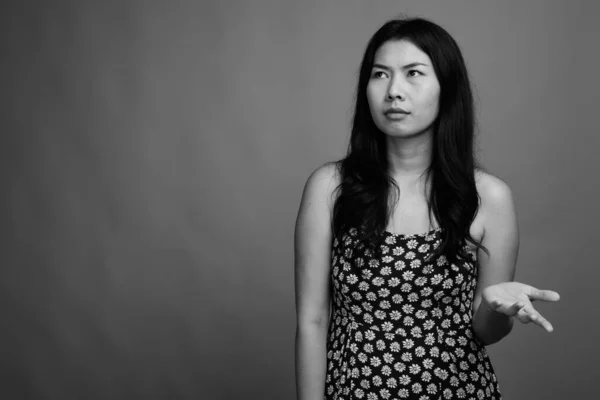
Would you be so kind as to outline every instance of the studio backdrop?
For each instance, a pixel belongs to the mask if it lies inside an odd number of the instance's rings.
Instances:
[[[556,329],[551,335],[532,325],[517,324],[511,335],[488,349],[506,400],[592,398],[597,391],[600,328],[597,292],[599,279],[598,160],[599,61],[596,1],[521,1],[73,1],[3,1],[0,13],[1,176],[2,180],[0,298],[0,399],[294,399],[294,333],[293,230],[304,183],[314,168],[345,155],[358,68],[367,40],[386,20],[399,15],[427,17],[447,29],[461,47],[473,82],[477,105],[479,160],[489,171],[506,181],[514,192],[521,232],[521,250],[515,279],[562,294],[560,303],[538,305]]]

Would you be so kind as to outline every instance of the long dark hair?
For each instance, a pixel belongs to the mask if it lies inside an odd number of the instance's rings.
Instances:
[[[360,239],[378,249],[390,216],[396,201],[390,201],[393,188],[399,194],[399,189],[389,174],[385,136],[376,126],[371,116],[366,93],[376,52],[386,41],[403,39],[409,41],[429,56],[440,84],[439,111],[433,126],[433,142],[431,162],[425,174],[432,187],[428,196],[429,213],[435,217],[443,233],[443,239],[435,254],[444,254],[451,262],[466,258],[463,246],[468,241],[485,250],[482,245],[471,237],[469,229],[479,206],[480,201],[475,182],[475,172],[476,164],[473,150],[474,132],[474,107],[471,87],[464,60],[458,45],[448,32],[433,22],[421,18],[389,20],[375,33],[367,45],[360,68],[350,140],[347,155],[336,163],[339,169],[341,180],[334,205],[332,224],[334,237],[341,239],[344,232],[350,228],[358,228]]]

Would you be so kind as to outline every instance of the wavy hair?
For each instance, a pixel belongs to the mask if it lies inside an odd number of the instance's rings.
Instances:
[[[470,235],[469,229],[479,206],[480,199],[475,185],[475,173],[476,163],[473,149],[474,133],[474,103],[469,78],[463,57],[458,45],[448,32],[433,22],[420,18],[389,20],[373,36],[368,43],[360,67],[349,146],[345,158],[335,162],[341,175],[333,210],[332,227],[334,237],[340,239],[346,230],[353,227],[359,228],[359,239],[378,249],[397,198],[393,200],[392,189],[398,195],[399,189],[389,174],[385,135],[376,126],[371,116],[366,93],[376,52],[385,42],[393,40],[407,40],[429,56],[440,84],[439,111],[433,126],[432,155],[430,164],[425,172],[427,181],[432,185],[427,200],[429,212],[437,220],[443,234],[441,243],[433,255],[445,255],[449,261],[454,262],[466,257],[463,247],[467,240],[479,248],[487,250]]]

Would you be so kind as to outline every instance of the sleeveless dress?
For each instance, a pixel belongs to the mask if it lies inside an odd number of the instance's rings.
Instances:
[[[357,229],[351,228],[338,240],[334,238],[332,250],[332,312],[327,339],[327,360],[325,400],[345,400],[354,399],[379,400],[412,399],[501,399],[497,379],[485,348],[474,335],[472,328],[472,307],[478,272],[476,255],[468,250],[469,260],[450,264],[444,256],[426,258],[441,242],[442,229],[438,228],[426,233],[408,235],[385,232],[380,256],[375,257],[357,238]]]

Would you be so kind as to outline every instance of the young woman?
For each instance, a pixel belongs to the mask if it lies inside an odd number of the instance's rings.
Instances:
[[[297,316],[296,347],[297,399],[501,399],[498,383],[484,346],[500,341],[511,331],[514,319],[523,323],[533,322],[549,332],[554,328],[532,305],[533,300],[558,301],[559,294],[513,281],[519,241],[516,213],[508,184],[476,167],[473,152],[474,121],[473,100],[465,64],[458,45],[444,29],[424,18],[388,21],[370,39],[361,64],[349,150],[344,159],[321,166],[311,174],[305,186],[295,229],[295,273]]]

